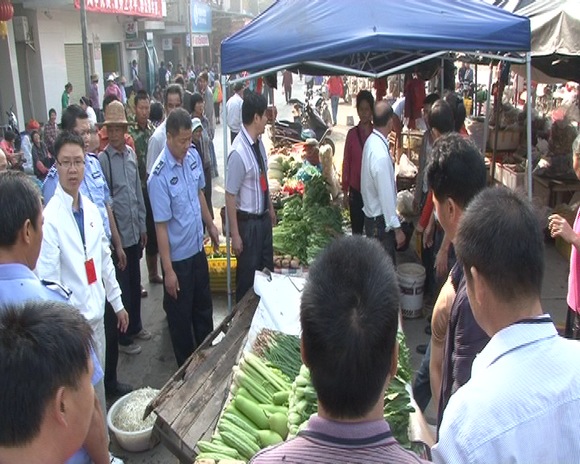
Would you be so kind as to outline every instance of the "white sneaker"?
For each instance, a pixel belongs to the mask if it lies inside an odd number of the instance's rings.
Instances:
[[[113,464],[124,464],[124,461],[121,459],[110,454],[110,463]]]

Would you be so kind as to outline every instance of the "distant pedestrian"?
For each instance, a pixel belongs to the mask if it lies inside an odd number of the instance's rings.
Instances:
[[[158,86],[159,84],[161,90],[164,90],[168,83],[167,78],[167,69],[164,64],[163,60],[160,64],[158,71]]]
[[[204,114],[209,122],[209,126],[207,129],[210,140],[209,152],[212,164],[212,172],[214,177],[218,177],[219,173],[218,171],[217,160],[215,153],[215,149],[213,144],[213,140],[215,136],[215,125],[216,125],[213,101],[213,94],[209,86],[209,76],[207,72],[202,72],[198,78],[198,89],[204,100]]]
[[[99,88],[98,84],[99,80],[99,74],[91,74],[91,82],[89,92],[89,98],[91,105],[97,115],[97,119],[100,123],[102,121],[101,106],[101,101],[99,93]]]
[[[91,107],[90,103],[89,98],[82,96],[79,103],[82,109],[86,111],[89,118],[89,122],[91,123],[91,127],[95,127],[97,123],[97,116],[93,108]]]
[[[230,139],[232,143],[240,131],[242,124],[242,111],[244,88],[243,82],[238,82],[234,84],[233,89],[234,93],[228,100],[226,104],[227,120],[227,125],[230,130]]]
[[[214,112],[216,120],[216,125],[220,125],[220,109],[223,99],[222,87],[219,81],[219,77],[218,75],[214,82],[213,96],[214,100]]]
[[[48,150],[44,142],[41,141],[40,133],[37,131],[32,131],[30,135],[32,146],[31,154],[32,156],[34,173],[39,181],[44,181],[47,174],[54,163],[54,159]]]
[[[293,77],[291,71],[287,70],[285,70],[283,74],[282,83],[284,88],[286,104],[289,104],[292,97],[292,91]]]
[[[339,101],[343,94],[343,86],[342,77],[338,76],[331,76],[327,82],[331,103],[332,115],[333,121],[333,125],[337,125],[337,117]]]
[[[105,96],[111,95],[115,96],[118,100],[122,102],[122,96],[121,91],[119,87],[115,81],[115,77],[117,77],[113,74],[110,74],[107,79],[107,86],[105,90]],[[103,111],[105,111],[105,109],[103,106]]]
[[[58,134],[59,130],[56,122],[57,116],[56,110],[53,108],[51,108],[48,114],[50,119],[44,124],[43,131],[43,139],[50,153],[54,155],[54,143]]]
[[[65,85],[65,87],[61,97],[61,106],[63,110],[68,107],[70,98],[70,94],[71,94],[73,90],[73,86],[70,82]]]

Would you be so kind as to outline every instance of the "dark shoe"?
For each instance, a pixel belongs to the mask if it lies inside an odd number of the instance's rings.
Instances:
[[[162,276],[158,275],[150,277],[149,278],[149,282],[155,284],[161,284],[163,283],[163,279]]]
[[[144,298],[148,296],[148,292],[145,288],[141,287],[141,298]]]
[[[430,325],[429,325],[425,327],[424,331],[427,335],[431,335],[432,334],[432,330]]]
[[[421,354],[425,354],[427,349],[427,344],[421,344],[416,347],[416,349],[417,353]]]
[[[105,386],[105,392],[108,397],[120,397],[125,395],[133,391],[135,389],[131,385],[119,382],[118,382],[113,386],[108,386],[110,387]]]

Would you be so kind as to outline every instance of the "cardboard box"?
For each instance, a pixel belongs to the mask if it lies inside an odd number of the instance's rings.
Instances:
[[[526,172],[516,172],[516,165],[504,164],[502,171],[502,184],[515,191],[518,190],[524,190],[526,185]]]
[[[498,135],[497,146],[496,150],[501,151],[514,151],[518,148],[520,139],[520,134],[519,130],[500,130]],[[487,144],[490,150],[493,150],[495,145],[495,128],[490,127]]]

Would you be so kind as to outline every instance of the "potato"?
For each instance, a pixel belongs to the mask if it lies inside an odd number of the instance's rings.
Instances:
[[[285,258],[281,260],[281,267],[284,268],[288,268],[290,264],[290,260]]]

